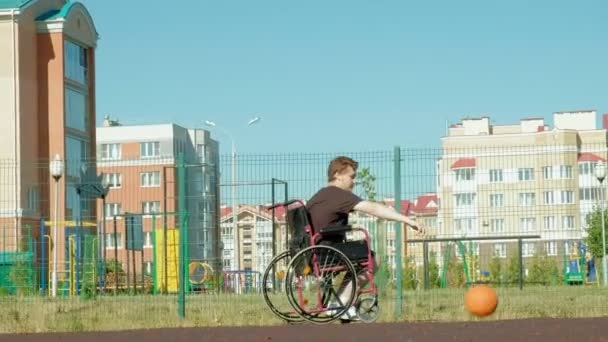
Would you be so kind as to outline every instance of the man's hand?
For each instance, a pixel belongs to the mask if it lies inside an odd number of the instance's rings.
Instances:
[[[410,220],[407,224],[408,225],[413,229],[416,230],[416,234],[419,236],[424,236],[426,232],[426,230],[424,226],[420,223],[419,222]]]

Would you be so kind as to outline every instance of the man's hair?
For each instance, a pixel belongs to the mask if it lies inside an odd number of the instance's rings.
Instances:
[[[344,171],[348,166],[352,167],[356,173],[358,167],[358,163],[354,160],[348,157],[344,156],[339,156],[332,160],[329,165],[328,170],[328,181],[330,182],[334,180],[334,176],[336,173],[340,173]]]

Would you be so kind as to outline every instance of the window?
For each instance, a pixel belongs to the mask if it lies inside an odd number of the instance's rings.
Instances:
[[[106,235],[105,244],[105,248],[108,249],[112,249],[116,248],[117,245],[120,250],[123,246],[121,233],[115,233],[117,234],[111,233],[107,233]]]
[[[490,182],[494,183],[503,182],[503,170],[501,169],[491,169],[490,172]]]
[[[504,195],[502,194],[490,194],[490,206],[493,207],[503,207],[504,205]]]
[[[522,206],[534,206],[535,204],[535,193],[519,193],[519,205]]]
[[[494,254],[492,254],[496,257],[502,258],[506,258],[506,244],[504,243],[496,243],[498,244],[494,244]]]
[[[471,206],[474,204],[475,197],[475,193],[463,193],[459,194],[455,194],[456,207],[460,207]]]
[[[572,204],[573,202],[573,191],[561,191],[561,203],[564,204]]]
[[[144,232],[144,248],[152,248],[153,244],[152,239],[152,232]]]
[[[534,172],[533,168],[520,168],[518,171],[518,180],[521,181],[527,181],[534,180]]]
[[[229,259],[223,259],[223,266],[224,270],[230,270],[231,268],[231,260]]]
[[[565,179],[571,179],[572,177],[572,166],[568,165],[561,165],[560,168],[560,178]]]
[[[65,77],[75,82],[77,82],[83,85],[86,85],[88,80],[87,67],[88,66],[87,59],[87,50],[84,48],[71,42],[66,40],[64,44],[65,64]]]
[[[87,96],[83,93],[66,87],[65,92],[65,108],[66,126],[70,128],[84,132],[88,131],[89,118],[87,106]]]
[[[102,144],[101,147],[101,159],[104,160],[120,160],[121,158],[121,145],[117,143],[112,143],[114,144]]]
[[[142,213],[147,214],[155,213],[159,213],[160,211],[160,201],[150,201],[146,202],[142,202]]]
[[[543,217],[543,226],[544,230],[548,230],[549,231],[554,230],[556,229],[555,218],[554,216],[547,216]]]
[[[68,177],[74,177],[79,178],[81,173],[81,168],[86,161],[88,157],[89,153],[89,143],[86,141],[76,137],[70,136],[66,136],[65,142],[66,144],[66,153],[65,172]]]
[[[579,164],[579,174],[582,175],[593,175],[594,173],[595,166],[598,164],[594,162],[585,162]]]
[[[151,275],[152,273],[152,262],[145,262],[145,272],[147,275]]]
[[[546,205],[550,204],[554,204],[554,195],[553,191],[547,191],[543,192],[543,203]]]
[[[474,180],[475,176],[475,169],[471,168],[465,168],[463,169],[456,169],[455,171],[456,181],[469,181]]]
[[[455,233],[458,234],[463,234],[463,235],[473,231],[474,225],[475,225],[474,218],[462,218],[458,219],[455,219]]]
[[[119,203],[106,203],[105,212],[106,217],[108,217],[117,216],[122,214],[121,209],[121,204]]]
[[[155,157],[160,156],[160,143],[158,142],[142,142],[144,143],[140,143],[140,153],[142,158],[144,158]]]
[[[594,187],[588,187],[584,188],[580,188],[579,192],[579,196],[580,200],[592,200],[590,201],[603,200],[604,198],[604,191],[602,188]]]
[[[122,177],[120,173],[110,173],[108,174],[104,174],[104,179],[106,183],[111,188],[120,188],[122,184]]]
[[[522,253],[523,257],[530,257],[534,255],[535,253],[535,244],[530,242],[524,242],[526,243],[522,243]]]
[[[505,228],[504,219],[491,219],[490,222],[490,229],[491,233],[503,233],[505,232]]]
[[[557,246],[555,241],[548,241],[550,242],[545,242],[544,247],[545,247],[545,251],[547,256],[553,256],[557,255]]]
[[[140,181],[141,187],[156,187],[160,186],[160,172],[143,172],[145,173],[140,173]]]
[[[575,228],[575,223],[574,216],[562,216],[562,228],[566,230],[570,230]]]
[[[27,191],[27,209],[34,212],[37,212],[39,208],[39,191],[37,187],[33,186],[34,187],[29,187]]]
[[[525,232],[531,232],[536,230],[536,227],[535,218],[531,217],[526,217],[528,218],[520,218],[520,231]]]
[[[200,163],[204,163],[205,161],[205,145],[203,144],[197,144],[196,147],[196,151],[198,159],[198,160]]]
[[[544,179],[552,179],[553,177],[553,167],[551,166],[544,166],[546,167],[542,167],[542,171]]]

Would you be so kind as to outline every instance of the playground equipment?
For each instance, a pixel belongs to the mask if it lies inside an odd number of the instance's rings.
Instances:
[[[571,285],[594,284],[599,285],[599,282],[595,265],[595,259],[589,252],[584,244],[580,240],[576,245],[572,245],[569,251],[565,251],[564,256],[564,282],[567,286]]]
[[[476,281],[477,276],[476,272],[478,265],[477,257],[472,253],[474,246],[472,242],[469,243],[469,252],[467,256],[467,250],[464,244],[460,240],[455,244],[457,244],[462,262],[464,277],[465,287],[469,288],[472,283]],[[445,247],[442,271],[440,275],[440,287],[445,289],[448,285],[448,274],[452,250],[453,242],[448,242]]]

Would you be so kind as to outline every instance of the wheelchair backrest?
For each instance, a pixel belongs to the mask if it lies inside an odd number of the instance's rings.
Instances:
[[[291,255],[293,255],[306,247],[310,246],[311,235],[306,230],[307,225],[312,229],[310,217],[306,207],[302,206],[299,206],[295,208],[289,209],[286,214],[286,219],[290,236],[288,247]]]

